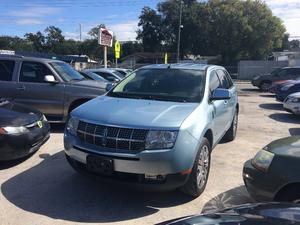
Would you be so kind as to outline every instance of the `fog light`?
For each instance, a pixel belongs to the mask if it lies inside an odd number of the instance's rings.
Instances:
[[[161,181],[165,179],[167,177],[164,175],[155,175],[145,174],[145,180],[154,180]]]

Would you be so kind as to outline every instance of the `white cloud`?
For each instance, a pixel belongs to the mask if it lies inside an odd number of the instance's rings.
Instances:
[[[138,28],[138,20],[131,20],[133,21],[128,21],[123,23],[113,24],[107,26],[108,28],[109,29],[113,31],[115,36],[116,36],[117,40],[124,41],[133,41],[135,40],[137,35],[136,32]]]
[[[300,36],[300,25],[299,27],[300,21],[300,1],[298,0],[265,0],[265,1],[272,10],[274,14],[275,15],[282,19],[286,27],[288,34],[289,32],[291,36]]]
[[[18,17],[43,17],[60,13],[62,10],[62,8],[54,7],[30,7],[25,9],[19,10],[15,10],[8,13],[8,15]]]
[[[30,18],[22,18],[24,19],[20,19],[16,21],[17,24],[24,25],[34,25],[43,24],[44,22],[42,20]]]

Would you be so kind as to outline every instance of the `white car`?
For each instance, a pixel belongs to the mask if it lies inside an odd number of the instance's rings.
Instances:
[[[300,115],[300,92],[297,92],[290,95],[284,100],[283,105],[284,109],[296,115]]]

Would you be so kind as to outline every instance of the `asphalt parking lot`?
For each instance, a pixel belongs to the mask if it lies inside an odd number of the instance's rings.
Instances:
[[[208,184],[204,193],[198,199],[192,199],[176,191],[164,193],[139,192],[135,190],[124,188],[122,184],[103,183],[82,176],[73,171],[64,158],[63,147],[63,125],[53,125],[51,139],[36,153],[24,161],[13,164],[0,164],[0,182],[1,186],[0,201],[0,224],[20,224],[24,225],[41,224],[79,224],[83,223],[148,224],[152,224],[179,217],[229,206],[252,202],[243,184],[242,175],[243,162],[254,156],[256,152],[271,141],[283,137],[294,135],[300,135],[300,119],[284,111],[279,103],[275,101],[271,94],[259,92],[248,83],[238,83],[239,91],[240,111],[238,133],[237,139],[233,142],[220,144],[213,150],[211,169]]]

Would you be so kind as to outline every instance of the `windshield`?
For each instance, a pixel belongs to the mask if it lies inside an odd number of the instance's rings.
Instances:
[[[134,72],[126,78],[119,84],[110,92],[109,91],[108,96],[129,98],[146,99],[166,101],[191,102],[200,102],[203,96],[205,79],[204,76],[204,71],[193,70],[185,69],[141,69]]]
[[[277,75],[278,73],[281,69],[282,68],[278,68],[276,69],[270,73],[272,74],[270,75]]]
[[[113,82],[118,82],[118,78],[114,75],[108,72],[107,72],[96,71],[92,73],[95,73],[103,78],[108,81]]]
[[[86,73],[91,79],[99,81],[107,82],[108,81],[104,79],[104,78],[93,72],[87,71],[82,72],[85,73]]]
[[[112,72],[118,76],[118,77],[123,78],[124,78],[126,74],[121,73],[120,71],[115,70]]]
[[[72,68],[69,64],[62,62],[52,62],[50,63],[49,63],[54,69],[65,81],[82,80],[85,78],[78,72]]]

